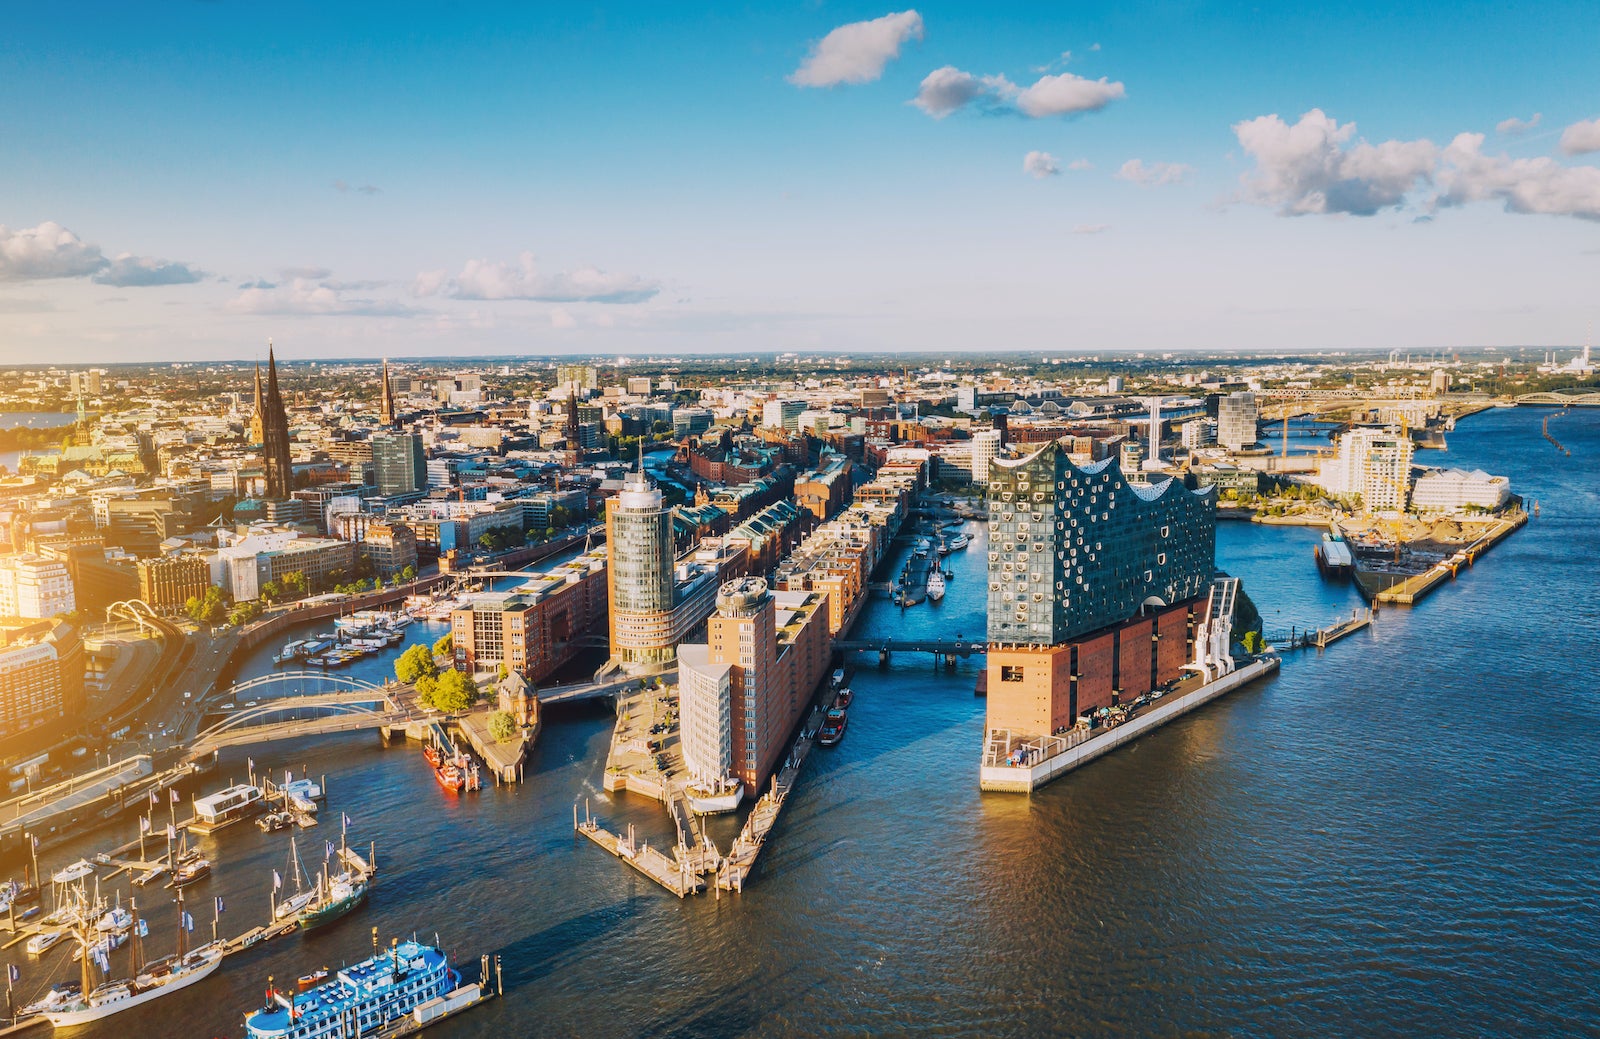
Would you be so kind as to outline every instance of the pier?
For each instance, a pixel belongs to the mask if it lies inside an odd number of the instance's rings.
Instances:
[[[689,871],[685,862],[671,858],[646,843],[638,843],[630,827],[627,835],[614,834],[600,826],[596,820],[586,817],[580,822],[574,805],[574,826],[576,832],[588,838],[680,898],[703,891],[707,887],[698,875]]]
[[[1279,649],[1292,649],[1315,648],[1321,650],[1343,638],[1371,625],[1376,614],[1371,608],[1354,608],[1350,617],[1322,628],[1301,630],[1293,627],[1287,632],[1276,632],[1265,635],[1265,641]]]
[[[718,890],[741,892],[745,881],[753,869],[767,837],[776,824],[780,811],[798,780],[800,769],[813,744],[825,713],[824,707],[815,707],[794,744],[788,760],[773,777],[770,789],[753,807],[744,827],[717,871],[715,880]],[[830,691],[827,702],[830,707],[835,695]]]

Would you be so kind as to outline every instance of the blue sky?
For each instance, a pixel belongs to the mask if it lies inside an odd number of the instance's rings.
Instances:
[[[13,7],[0,61],[0,360],[251,357],[270,335],[290,357],[472,353],[657,353],[761,350],[1335,348],[1577,343],[1600,306],[1600,21],[1591,5],[1236,5],[1171,4],[684,5],[246,5],[230,3]]]

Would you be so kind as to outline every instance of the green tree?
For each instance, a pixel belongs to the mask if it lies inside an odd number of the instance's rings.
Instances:
[[[437,678],[438,670],[433,655],[427,646],[419,643],[412,646],[402,653],[395,663],[396,679],[405,684],[418,683],[422,677]]]
[[[275,580],[269,580],[260,587],[260,596],[270,602],[276,602],[283,598],[284,592],[284,588],[282,584]]]
[[[1246,652],[1253,655],[1260,653],[1264,644],[1260,631],[1250,630],[1245,633],[1242,642]]]
[[[284,575],[282,582],[283,587],[296,598],[305,596],[308,588],[307,580],[303,571],[294,571]]]
[[[202,597],[190,597],[186,603],[186,611],[191,618],[198,623],[209,624],[219,624],[228,617],[228,607],[220,587],[212,585],[208,588]]]
[[[407,582],[414,581],[417,575],[417,570],[414,564],[408,564],[401,572],[401,577]]]
[[[228,615],[228,622],[237,627],[241,627],[260,616],[262,609],[258,601],[248,601],[238,604]]]
[[[449,656],[453,655],[454,646],[453,639],[453,633],[447,633],[433,644],[432,649],[434,656]]]
[[[458,712],[468,709],[477,701],[479,692],[473,679],[463,672],[451,669],[445,672],[439,677],[431,699],[434,707],[445,712]]]
[[[419,703],[426,708],[436,708],[435,698],[439,680],[433,675],[423,674],[416,679],[415,687],[418,693]]]
[[[500,742],[505,742],[514,738],[518,733],[519,729],[514,718],[509,712],[497,710],[491,713],[487,719],[488,727],[491,736]]]
[[[497,681],[502,681],[509,677],[509,667],[503,660],[498,666],[496,673]]]

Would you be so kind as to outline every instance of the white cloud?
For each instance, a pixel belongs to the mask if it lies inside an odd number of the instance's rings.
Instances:
[[[898,56],[902,45],[910,39],[923,39],[923,20],[916,10],[908,10],[878,18],[839,26],[818,41],[796,71],[788,77],[789,82],[801,87],[829,87],[841,84],[859,84],[874,81],[880,78],[887,63]]]
[[[981,78],[951,66],[944,66],[929,73],[921,82],[918,93],[912,103],[931,116],[941,119],[984,95],[988,89]]]
[[[144,287],[193,283],[202,280],[204,273],[183,263],[121,253],[113,260],[106,257],[99,246],[85,242],[73,232],[52,221],[45,221],[35,227],[12,230],[0,224],[0,282],[89,277],[95,283],[117,287]]]
[[[1505,136],[1521,136],[1538,127],[1542,119],[1542,113],[1535,113],[1530,119],[1524,120],[1514,117],[1506,119],[1496,125],[1496,132]]]
[[[1074,160],[1067,165],[1067,170],[1078,171],[1084,171],[1093,169],[1094,167],[1092,162],[1086,159],[1081,158]]]
[[[590,267],[567,272],[540,273],[531,252],[522,252],[516,263],[471,259],[454,279],[439,271],[421,273],[414,281],[413,292],[420,296],[440,294],[459,299],[484,300],[525,300],[561,303],[581,302],[626,304],[645,302],[658,294],[660,285],[635,275],[612,274]]]
[[[1567,167],[1547,157],[1514,160],[1505,155],[1487,156],[1482,153],[1484,134],[1462,133],[1444,151],[1445,165],[1438,177],[1442,189],[1435,203],[1447,207],[1475,201],[1500,200],[1508,211],[1525,214],[1565,215],[1600,221],[1600,168],[1589,166]]]
[[[976,75],[951,66],[944,66],[925,76],[912,103],[935,118],[942,118],[975,102],[988,111],[998,111],[1038,118],[1065,116],[1098,110],[1125,95],[1124,84],[1104,79],[1090,80],[1067,73],[1043,76],[1027,88],[1018,87],[1003,75]]]
[[[1363,140],[1350,145],[1356,129],[1354,122],[1341,126],[1319,109],[1313,109],[1292,126],[1273,114],[1234,124],[1233,129],[1245,152],[1255,161],[1255,169],[1241,176],[1244,200],[1277,209],[1281,215],[1328,213],[1371,215],[1382,209],[1400,205],[1410,191],[1420,183],[1430,183],[1440,150],[1428,140],[1388,141],[1375,146]]]
[[[107,262],[99,247],[84,242],[75,234],[57,223],[46,221],[33,228],[10,229],[0,224],[0,281],[23,281],[87,276],[103,268]]]
[[[1025,156],[1023,163],[1024,172],[1036,178],[1041,179],[1057,175],[1061,172],[1058,160],[1047,152],[1037,151],[1030,151]]]
[[[1193,171],[1189,165],[1163,162],[1154,162],[1146,164],[1138,158],[1128,160],[1119,168],[1116,178],[1146,187],[1179,183]]]
[[[551,326],[556,329],[569,329],[577,326],[577,322],[573,315],[565,309],[557,307],[551,310],[549,316]]]
[[[112,260],[92,275],[91,280],[95,283],[120,287],[145,287],[169,285],[190,284],[203,280],[203,273],[183,263],[165,261],[147,257],[138,257],[125,253]]]
[[[1072,233],[1078,235],[1090,235],[1099,234],[1109,230],[1112,225],[1103,224],[1087,224],[1075,226]]]
[[[1125,97],[1125,85],[1105,79],[1090,80],[1067,72],[1052,76],[1044,76],[1017,96],[1015,105],[1023,114],[1036,118],[1069,115],[1101,109],[1111,102]]]
[[[393,300],[350,297],[337,285],[304,278],[295,278],[284,284],[272,285],[261,283],[244,288],[227,305],[227,310],[253,315],[372,316],[406,317],[416,315],[417,311]]]
[[[1560,147],[1566,155],[1576,155],[1600,151],[1600,117],[1595,119],[1573,123],[1564,130],[1560,139]]]

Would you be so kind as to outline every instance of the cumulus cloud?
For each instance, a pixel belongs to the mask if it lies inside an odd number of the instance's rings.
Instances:
[[[1036,118],[1070,115],[1102,109],[1111,102],[1125,97],[1125,85],[1107,79],[1091,80],[1068,73],[1043,76],[1031,86],[1020,92],[1016,99],[1016,106],[1023,114]]]
[[[1167,185],[1181,182],[1192,171],[1192,167],[1182,164],[1159,162],[1145,163],[1138,158],[1129,160],[1122,165],[1115,176],[1119,179],[1145,187]]]
[[[203,273],[183,263],[166,261],[147,257],[139,257],[125,253],[109,261],[91,276],[91,280],[99,284],[121,287],[147,287],[169,285],[191,284],[202,280]]]
[[[646,302],[660,291],[659,283],[633,275],[613,274],[589,267],[567,272],[544,273],[538,270],[532,252],[523,252],[515,263],[481,260],[470,260],[453,279],[442,271],[420,273],[413,284],[413,292],[418,296],[443,295],[458,299],[481,300],[526,300],[559,303],[583,302],[624,304]]]
[[[887,62],[898,57],[902,45],[909,40],[923,38],[923,20],[916,10],[907,10],[870,20],[846,24],[836,28],[816,43],[788,81],[799,87],[830,87],[842,84],[862,84],[880,79]]]
[[[1093,169],[1093,163],[1086,159],[1081,158],[1074,160],[1067,165],[1067,170],[1078,171],[1084,171]]]
[[[394,300],[352,297],[336,285],[305,278],[294,278],[282,284],[257,283],[244,288],[227,305],[227,309],[242,314],[285,316],[372,316],[411,317],[418,312]]]
[[[1437,176],[1441,189],[1435,203],[1447,207],[1475,201],[1501,201],[1507,210],[1514,213],[1574,216],[1591,220],[1600,220],[1600,168],[1589,166],[1567,167],[1547,157],[1512,159],[1507,155],[1491,156],[1483,154],[1484,134],[1462,133],[1444,151],[1444,167]]]
[[[1590,120],[1576,122],[1565,128],[1560,139],[1560,147],[1566,155],[1576,155],[1600,151],[1600,117]]]
[[[1109,230],[1112,225],[1103,224],[1087,224],[1075,226],[1072,233],[1079,235],[1090,235],[1099,234]]]
[[[1030,151],[1024,156],[1023,167],[1024,172],[1038,179],[1043,179],[1057,175],[1061,172],[1058,160],[1047,152],[1039,151]]]
[[[0,281],[22,281],[81,277],[93,274],[108,263],[99,247],[82,241],[77,235],[57,223],[46,221],[33,228],[10,229],[0,224]]]
[[[987,111],[1017,114],[1032,118],[1060,117],[1098,110],[1125,96],[1125,85],[1105,79],[1091,80],[1068,73],[1043,76],[1026,89],[1015,84],[1002,75],[976,75],[951,66],[943,66],[925,77],[912,103],[933,117],[940,118],[973,104]]]
[[[84,241],[72,231],[53,221],[46,221],[32,228],[10,229],[0,224],[0,282],[11,282],[88,277],[96,283],[120,287],[143,287],[195,283],[204,277],[203,272],[183,263],[121,253],[114,259],[107,258],[99,246]]]
[[[1388,141],[1375,146],[1361,139],[1352,144],[1356,128],[1353,122],[1342,126],[1319,109],[1312,109],[1291,126],[1273,114],[1234,124],[1233,130],[1245,152],[1255,161],[1255,169],[1241,176],[1244,200],[1274,208],[1282,215],[1325,213],[1371,215],[1382,209],[1400,205],[1415,186],[1431,182],[1440,149],[1427,140]]]
[[[989,93],[991,89],[983,79],[951,66],[944,66],[929,73],[921,82],[918,93],[912,103],[934,118],[941,119]]]
[[[1496,133],[1505,136],[1521,136],[1538,127],[1542,118],[1542,113],[1535,113],[1530,119],[1524,120],[1514,117],[1506,119],[1496,125]]]

